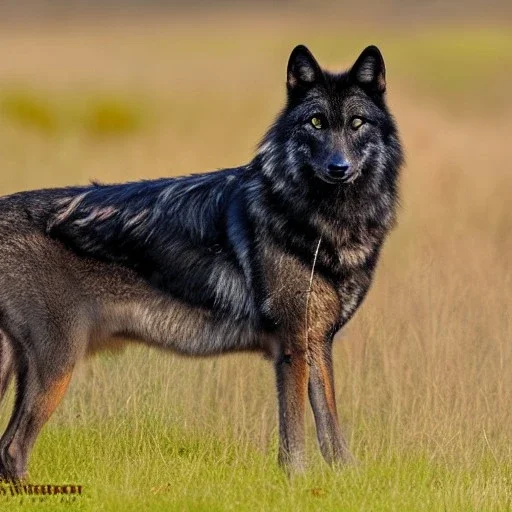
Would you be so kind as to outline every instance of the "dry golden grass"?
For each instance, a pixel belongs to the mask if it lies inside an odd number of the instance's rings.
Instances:
[[[373,29],[330,34],[335,22],[324,13],[323,18],[271,16],[196,18],[178,17],[114,26],[94,23],[21,28],[0,34],[4,58],[0,60],[0,102],[18,89],[43,99],[49,110],[34,121],[17,122],[11,110],[0,110],[1,192],[86,182],[90,179],[121,181],[199,171],[244,163],[284,99],[284,69],[289,50],[298,42],[308,43],[321,61],[335,67],[350,63],[366,43],[380,43],[388,63],[390,103],[402,131],[407,157],[402,186],[403,203],[398,227],[386,245],[375,284],[365,304],[336,343],[336,378],[342,421],[350,433],[351,446],[369,475],[354,480],[364,498],[349,502],[352,490],[334,500],[334,482],[326,479],[313,495],[324,507],[403,509],[432,509],[441,504],[464,509],[506,508],[510,503],[512,416],[512,320],[511,105],[507,101],[511,72],[502,76],[512,51],[508,30],[423,31],[377,32]],[[187,473],[180,492],[164,490],[172,477],[173,457],[185,457],[194,469],[204,456],[216,469],[236,462],[234,471],[248,471],[244,461],[276,450],[276,417],[271,366],[254,356],[241,355],[211,360],[185,360],[138,348],[119,356],[104,355],[83,365],[76,373],[71,391],[38,442],[31,468],[35,479],[74,479],[91,484],[96,508],[107,494],[120,492],[128,504],[153,494],[180,497],[183,510],[197,506],[224,508],[215,499],[217,480],[212,477],[199,489],[193,486],[201,471]],[[367,495],[388,496],[374,481],[386,487],[387,474],[407,473],[411,458],[445,471],[438,486],[436,477],[415,502],[415,489],[401,488],[374,507]],[[87,122],[90,106],[100,104],[109,129],[99,137]],[[263,508],[294,503],[276,475],[271,484],[283,503],[265,496]],[[131,112],[138,119],[129,130],[115,128]],[[265,478],[266,465],[246,485]],[[425,74],[425,68],[439,71],[439,81]],[[110,447],[118,432],[126,443]],[[55,117],[61,129],[45,130]],[[241,502],[241,508],[252,508],[258,501]],[[116,474],[101,465],[120,465]],[[81,460],[80,450],[97,461]],[[477,55],[467,70],[468,54]],[[185,449],[174,453],[166,443]],[[459,46],[461,32],[469,45]],[[432,494],[438,501],[423,501]],[[64,448],[51,450],[52,442]],[[152,473],[155,464],[163,473]]]

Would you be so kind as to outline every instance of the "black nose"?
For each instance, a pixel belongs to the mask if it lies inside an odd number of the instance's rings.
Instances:
[[[346,161],[341,155],[337,155],[333,157],[328,165],[328,175],[335,179],[339,179],[345,177],[350,166]]]

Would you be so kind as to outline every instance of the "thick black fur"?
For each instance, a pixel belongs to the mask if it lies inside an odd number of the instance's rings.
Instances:
[[[316,240],[323,236],[316,269],[334,282],[343,278],[344,268],[338,256],[337,228],[350,233],[349,243],[360,244],[365,233],[389,228],[397,197],[397,175],[402,159],[395,123],[386,106],[382,94],[361,86],[350,73],[332,74],[318,70],[321,75],[314,87],[289,92],[287,105],[263,140],[260,152],[252,162],[245,166],[181,178],[139,182],[119,185],[95,185],[77,190],[69,196],[86,193],[85,197],[61,220],[53,218],[48,225],[48,234],[80,254],[131,267],[160,289],[192,304],[211,308],[223,315],[256,319],[265,316],[254,296],[265,297],[266,290],[254,290],[252,276],[258,269],[254,232],[263,234],[308,265],[312,263]],[[334,145],[328,130],[319,137],[309,126],[309,117],[318,112],[323,112],[333,130],[344,131],[348,118],[346,103],[351,103],[352,113],[364,117],[368,126],[367,133],[347,142],[357,159],[369,148],[373,148],[367,159],[360,161],[360,175],[355,182],[345,186],[327,183],[318,177],[317,166],[323,165]],[[364,265],[373,270],[382,241],[379,237]],[[208,286],[210,276],[217,273],[219,278]],[[310,221],[313,212],[319,216],[320,222]],[[321,229],[324,222],[330,229]],[[290,166],[290,154],[295,156]],[[115,213],[107,215],[110,207]],[[101,210],[108,210],[102,218]]]

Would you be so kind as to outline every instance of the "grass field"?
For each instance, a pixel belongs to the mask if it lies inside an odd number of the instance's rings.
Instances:
[[[387,242],[375,283],[365,304],[336,342],[336,380],[341,419],[359,464],[336,473],[325,467],[317,453],[311,415],[307,418],[311,469],[306,475],[288,480],[277,467],[277,425],[272,366],[257,356],[240,355],[208,360],[188,360],[138,347],[121,354],[104,354],[78,367],[67,397],[40,436],[30,463],[30,480],[37,483],[75,483],[84,485],[84,494],[71,505],[50,497],[40,504],[0,497],[0,510],[141,510],[362,510],[508,510],[512,509],[512,165],[510,81],[512,77],[512,33],[508,27],[401,26],[390,29],[344,26],[331,16],[236,14],[147,18],[114,24],[92,20],[5,27],[0,32],[0,192],[87,182],[91,179],[110,182],[194,172],[245,163],[284,99],[284,72],[289,52],[299,41],[308,44],[320,61],[335,69],[351,63],[366,44],[379,44],[388,64],[389,101],[402,132],[408,161],[402,179],[402,203],[399,226]],[[7,422],[13,392],[0,410],[2,426]]]

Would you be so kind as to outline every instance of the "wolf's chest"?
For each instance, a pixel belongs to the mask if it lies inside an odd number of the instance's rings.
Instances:
[[[336,255],[339,263],[343,270],[358,268],[365,265],[366,262],[373,252],[376,245],[374,240],[368,240],[364,242],[353,242],[349,241],[341,244],[337,247]]]
[[[347,275],[353,270],[364,268],[368,265],[374,264],[374,261],[384,238],[386,230],[383,226],[379,226],[373,229],[359,227],[352,227],[342,230],[334,240],[333,258],[340,271],[341,275]]]
[[[384,234],[370,231],[358,232],[357,236],[346,237],[336,248],[336,256],[340,278],[336,282],[336,287],[340,302],[340,321],[342,325],[350,319],[361,303],[370,287],[384,236]]]
[[[338,283],[337,292],[339,297],[340,307],[339,327],[341,328],[352,317],[363,300],[370,287],[372,278],[372,272],[367,272],[360,270],[358,270],[350,273]]]

